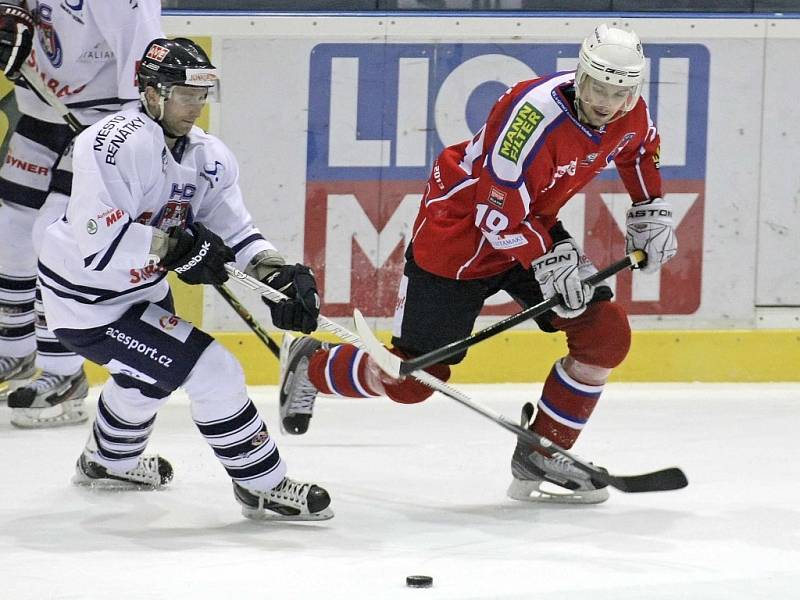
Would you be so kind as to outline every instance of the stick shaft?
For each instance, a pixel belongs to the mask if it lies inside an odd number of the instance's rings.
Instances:
[[[76,133],[80,133],[85,127],[53,91],[48,87],[37,73],[31,67],[24,63],[20,69],[21,75],[32,91],[43,101],[53,108],[70,127]]]
[[[558,297],[553,297],[510,316],[466,337],[414,358],[403,362],[401,366],[401,374],[406,374],[438,363],[478,343],[505,331],[524,321],[540,316],[557,305],[559,301]],[[602,270],[588,277],[584,282],[591,285],[595,285],[627,268],[631,268],[644,260],[645,256],[643,252],[639,250],[635,251]]]
[[[231,291],[223,285],[213,286],[255,334],[277,359],[280,355],[280,348],[276,342],[269,336],[267,332]]]

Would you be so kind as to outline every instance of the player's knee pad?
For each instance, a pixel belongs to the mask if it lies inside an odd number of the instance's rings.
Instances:
[[[574,319],[563,319],[558,327],[566,333],[570,356],[584,364],[610,368],[618,366],[628,354],[631,342],[631,331],[626,312],[618,303],[603,301],[591,304],[583,314]]]
[[[408,404],[412,404],[422,402],[431,396],[434,390],[413,378],[409,376],[400,381],[387,379],[388,381],[383,381],[383,385],[387,396],[392,400],[399,403]],[[450,366],[443,364],[437,364],[425,369],[426,372],[441,380],[446,382],[449,378],[451,374]],[[395,348],[390,351],[404,359],[409,357],[403,352]]]
[[[241,366],[235,356],[215,340],[203,351],[183,385],[193,405],[200,403],[225,404],[234,399],[240,405],[242,398],[246,397],[246,387],[244,374]]]
[[[168,399],[168,394],[157,396],[147,395],[137,387],[128,387],[121,385],[113,378],[108,378],[102,389],[100,401],[116,418],[129,423],[141,423],[149,420]]]

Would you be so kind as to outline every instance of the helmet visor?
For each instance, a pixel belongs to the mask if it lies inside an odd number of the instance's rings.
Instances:
[[[164,98],[183,105],[201,105],[210,102],[217,102],[221,101],[220,84],[216,69],[185,69],[185,80],[160,86],[161,93]]]
[[[168,88],[165,99],[182,106],[191,106],[204,105],[210,101],[209,88],[202,87],[191,87],[179,85],[175,85]]]

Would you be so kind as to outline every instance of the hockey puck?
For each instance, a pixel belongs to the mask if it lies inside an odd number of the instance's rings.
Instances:
[[[433,583],[432,577],[423,575],[411,575],[406,577],[406,584],[408,587],[419,588],[427,588],[432,587]]]

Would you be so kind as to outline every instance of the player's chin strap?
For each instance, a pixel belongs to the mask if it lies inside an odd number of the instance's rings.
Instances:
[[[163,126],[161,123],[165,109],[164,105],[165,99],[160,93],[158,94],[159,100],[158,104],[159,112],[158,116],[151,112],[150,106],[146,98],[146,91],[142,91],[140,94],[140,99],[142,107],[146,114],[154,121]]]
[[[604,483],[624,492],[644,492],[673,490],[685,487],[688,483],[685,475],[679,468],[670,468],[634,476],[618,476],[572,455],[549,440],[480,405],[455,388],[424,371],[419,371],[409,375],[425,385],[441,393],[494,422],[536,448],[550,454],[559,454],[574,467],[587,473],[596,481]],[[321,315],[318,322],[320,327],[370,353],[388,352],[369,331],[369,338],[364,339]],[[279,302],[287,298],[284,294],[251,277],[229,263],[225,267],[232,280],[274,302]]]
[[[163,122],[163,118],[165,110],[165,97],[159,93],[159,100],[157,105],[159,109],[157,117],[151,110],[150,106],[146,99],[146,92],[140,92],[140,100],[141,106],[145,113],[155,122],[159,125],[167,139],[172,141],[172,144],[168,144],[170,147],[174,146],[176,141],[183,136],[171,134],[165,127]]]

